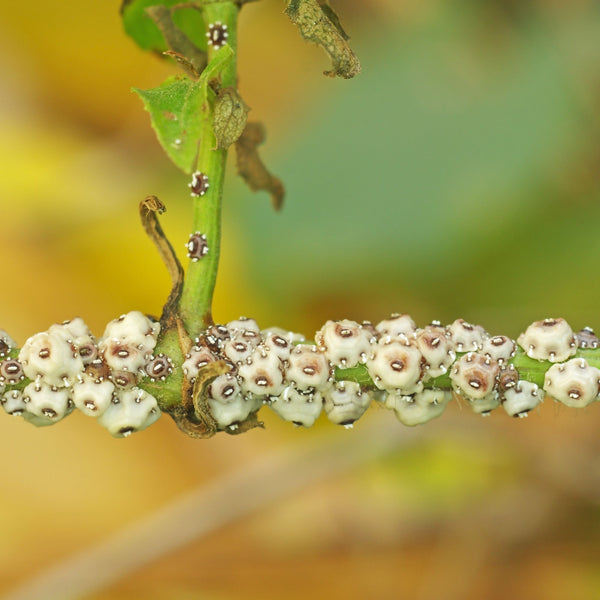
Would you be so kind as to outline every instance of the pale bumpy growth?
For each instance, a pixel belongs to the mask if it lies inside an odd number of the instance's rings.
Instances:
[[[302,335],[276,328],[262,330],[255,320],[242,317],[225,325],[212,325],[197,339],[181,365],[165,354],[152,355],[160,329],[159,324],[137,311],[111,321],[98,342],[81,319],[73,319],[29,338],[19,352],[6,332],[0,330],[0,389],[2,405],[7,413],[17,415],[38,426],[56,423],[75,409],[93,417],[113,435],[121,438],[150,426],[160,415],[157,399],[141,388],[145,381],[162,382],[177,373],[192,384],[210,362],[224,361],[229,371],[209,381],[203,390],[207,407],[220,430],[233,430],[266,405],[282,419],[309,428],[323,412],[331,422],[350,428],[365,412],[372,402],[391,410],[404,425],[419,425],[440,416],[454,395],[461,397],[476,414],[486,415],[501,405],[509,416],[524,417],[540,403],[546,394],[569,407],[584,407],[597,400],[600,392],[600,370],[576,352],[598,348],[598,339],[589,327],[575,334],[563,318],[533,322],[516,342],[505,336],[490,336],[482,327],[459,319],[444,327],[438,321],[419,329],[409,315],[394,315],[375,325],[347,320],[329,321],[314,335],[315,343],[306,342]],[[545,372],[543,389],[528,379],[527,370],[512,363],[525,354],[531,358],[530,370]]]
[[[15,343],[0,330],[0,339],[7,347],[3,352],[6,357],[0,364],[0,392],[10,385],[17,385],[26,378],[31,381],[26,385],[5,391],[0,401],[7,413],[18,416],[37,426],[51,425],[59,421],[76,409],[89,416],[98,417],[98,422],[116,437],[125,437],[152,424],[161,415],[156,399],[136,386],[141,379],[148,376],[147,367],[154,376],[158,367],[152,353],[161,326],[136,310],[109,322],[101,339],[97,341],[80,317],[51,327],[48,331],[35,334],[26,341],[16,357],[9,356]]]
[[[518,352],[517,342],[506,336],[490,336],[483,328],[459,319],[445,328],[438,321],[419,329],[408,315],[394,315],[375,325],[347,320],[329,321],[314,335],[315,344],[307,343],[297,334],[280,330],[261,330],[255,320],[243,318],[224,325],[216,325],[199,338],[184,363],[184,374],[193,381],[204,364],[224,359],[230,364],[230,372],[214,380],[208,387],[208,403],[219,428],[232,429],[263,405],[269,407],[283,419],[302,426],[310,427],[322,412],[334,423],[348,427],[361,417],[373,401],[393,411],[401,422],[411,426],[426,422],[441,415],[454,393],[464,399],[476,414],[486,415],[501,405],[510,416],[524,417],[543,400],[544,392],[536,384],[520,378],[519,370],[510,362]],[[534,345],[545,359],[556,358],[565,351],[572,352],[571,340],[578,339],[563,319],[543,320],[543,338]],[[590,392],[583,393],[583,384],[580,380],[583,369],[579,367],[576,373],[568,369],[563,377],[569,384],[570,395],[556,393],[556,399],[570,406],[582,406]],[[595,337],[591,329],[581,331],[581,347],[592,347]],[[435,378],[448,375],[451,382],[440,381],[437,388]],[[369,376],[370,382],[358,378],[357,369]],[[588,381],[595,370],[589,366],[586,372]],[[527,330],[536,332],[537,323]],[[599,392],[597,379],[594,400]],[[580,394],[576,405],[574,395]]]

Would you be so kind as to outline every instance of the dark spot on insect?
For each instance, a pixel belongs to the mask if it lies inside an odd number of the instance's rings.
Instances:
[[[135,376],[131,372],[125,371],[113,371],[111,377],[114,383],[119,387],[123,388],[128,387],[134,384],[136,380]]]
[[[84,364],[91,362],[96,358],[97,354],[97,348],[94,344],[91,343],[83,345],[79,348],[79,354],[83,360]]]
[[[93,378],[98,382],[104,379],[109,378],[111,372],[108,366],[102,359],[97,359],[86,365],[85,372]]]
[[[204,340],[207,345],[214,349],[220,345],[224,341],[230,339],[231,336],[229,330],[223,325],[211,325],[207,330],[204,336]]]
[[[272,337],[272,339],[273,343],[281,348],[287,348],[289,344],[288,343],[285,339],[280,336],[276,335]]]
[[[512,388],[516,386],[518,381],[518,374],[506,373],[500,375],[499,379],[498,386],[499,391],[505,391]]]

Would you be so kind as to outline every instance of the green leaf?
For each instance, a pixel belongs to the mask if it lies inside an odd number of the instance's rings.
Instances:
[[[143,101],[146,109],[150,114],[152,124],[161,145],[176,166],[189,174],[194,171],[202,129],[206,119],[210,114],[209,93],[211,104],[214,100],[214,92],[211,86],[219,77],[223,69],[227,68],[233,56],[233,50],[227,45],[218,51],[206,67],[197,81],[182,77],[171,77],[158,87],[147,90],[133,89]]]
[[[207,87],[201,83],[182,77],[180,78],[170,78],[158,87],[148,90],[133,89],[142,99],[146,109],[150,114],[152,125],[163,148],[167,154],[180,169],[189,174],[194,170],[203,121],[203,116],[206,112],[205,107],[207,101]]]
[[[169,49],[159,28],[148,14],[146,8],[155,6],[170,7],[181,4],[181,0],[122,0],[121,9],[121,14],[125,31],[142,49],[161,53]],[[206,50],[206,26],[200,11],[191,7],[173,11],[173,23],[201,50]]]

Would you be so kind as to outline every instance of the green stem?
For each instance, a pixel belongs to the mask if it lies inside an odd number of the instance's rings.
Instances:
[[[179,306],[181,315],[190,337],[194,338],[212,322],[212,300],[217,274],[220,251],[221,223],[221,206],[227,153],[226,149],[216,149],[216,141],[213,129],[214,107],[214,95],[209,85],[209,93],[196,170],[209,177],[209,187],[205,195],[194,198],[192,229],[191,233],[199,232],[206,236],[209,249],[208,254],[196,262],[190,260],[186,274]],[[227,25],[228,31],[227,44],[234,54],[218,73],[221,87],[237,87],[237,70],[236,65],[237,33],[236,29],[239,6],[234,2],[221,2],[205,5],[203,11],[207,26],[217,22]],[[209,44],[208,51],[208,65],[220,50],[216,50]]]

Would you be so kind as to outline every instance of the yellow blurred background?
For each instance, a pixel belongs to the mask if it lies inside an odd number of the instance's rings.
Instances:
[[[353,81],[329,80],[320,74],[328,66],[323,52],[302,42],[282,12],[285,3],[264,0],[244,7],[240,21],[239,87],[253,118],[265,122],[269,136],[262,155],[289,190],[282,213],[273,214],[266,194],[252,196],[231,173],[226,186],[223,251],[214,315],[222,323],[243,314],[309,335],[328,318],[381,319],[393,312],[409,312],[419,325],[461,317],[515,338],[534,319],[562,315],[577,329],[598,324],[600,235],[600,10],[593,0],[351,0],[335,3],[363,64],[363,73]],[[89,550],[144,517],[151,532],[154,512],[246,468],[262,474],[242,489],[267,492],[258,506],[175,549],[153,541],[154,559],[82,597],[172,599],[387,598],[444,599],[528,597],[532,600],[599,597],[600,410],[563,410],[549,400],[525,421],[508,419],[500,410],[484,420],[454,402],[439,421],[416,429],[405,429],[388,414],[372,409],[350,433],[321,421],[310,431],[300,431],[264,413],[267,429],[200,442],[186,439],[166,416],[150,429],[127,440],[114,440],[92,421],[76,413],[53,428],[36,429],[18,419],[0,418],[0,594],[34,582],[50,567],[90,557]],[[117,2],[0,2],[0,7],[0,218],[3,248],[0,323],[19,343],[52,323],[81,315],[99,336],[106,322],[129,309],[158,314],[169,290],[168,276],[138,224],[137,202],[156,193],[169,207],[162,224],[183,258],[190,214],[186,179],[163,156],[132,87],[157,86],[175,67],[141,51],[122,33]],[[284,495],[280,473],[268,461],[290,451],[290,475],[329,465],[331,470]],[[233,514],[245,498],[237,494],[208,514]],[[176,528],[184,532],[199,515],[182,512]],[[388,446],[374,452],[383,437]]]

